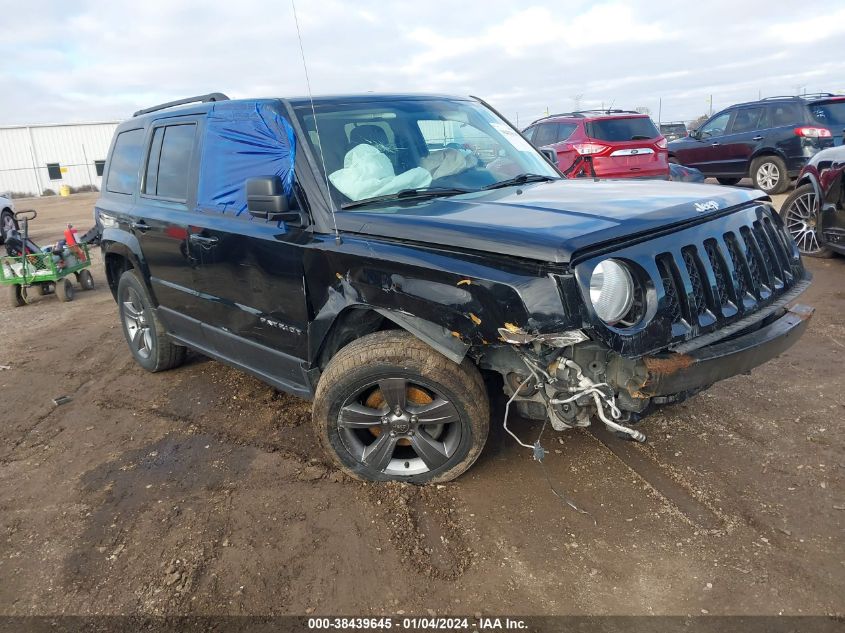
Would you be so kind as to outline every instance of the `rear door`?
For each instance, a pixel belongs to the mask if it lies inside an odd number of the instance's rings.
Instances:
[[[201,331],[195,320],[201,317],[204,305],[197,295],[195,270],[199,263],[196,250],[189,239],[196,178],[195,159],[199,134],[199,116],[182,116],[156,121],[150,128],[146,138],[146,150],[141,172],[140,190],[131,230],[139,242],[149,270],[151,286],[168,330],[195,343],[201,339]]]

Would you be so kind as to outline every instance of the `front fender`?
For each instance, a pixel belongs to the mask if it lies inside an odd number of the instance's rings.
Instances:
[[[323,241],[306,256],[306,277],[308,300],[314,315],[309,346],[313,360],[338,314],[350,307],[371,309],[400,325],[454,360],[462,358],[471,347],[502,343],[498,328],[513,327],[529,332],[556,332],[580,326],[582,314],[563,303],[558,277],[534,262],[462,252],[448,252],[442,248],[405,244],[401,242],[350,237],[344,239],[341,247]]]

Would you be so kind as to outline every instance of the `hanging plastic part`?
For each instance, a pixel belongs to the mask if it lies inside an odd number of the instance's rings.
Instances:
[[[532,372],[532,375],[525,379],[514,392],[507,402],[505,408],[503,425],[506,432],[513,437],[516,442],[521,446],[532,450],[534,460],[539,463],[548,484],[553,494],[571,508],[577,512],[588,516],[593,519],[595,525],[597,525],[596,519],[588,512],[580,508],[570,499],[555,488],[552,482],[543,460],[548,453],[541,445],[540,440],[547,424],[545,420],[534,444],[530,445],[523,442],[509,429],[507,425],[510,405],[528,382],[537,375],[526,361],[526,364]],[[538,388],[542,385],[538,382]]]

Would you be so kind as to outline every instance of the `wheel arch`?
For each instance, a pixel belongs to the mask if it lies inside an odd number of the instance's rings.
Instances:
[[[317,364],[322,371],[331,359],[342,349],[354,341],[374,332],[392,329],[405,330],[454,362],[460,364],[471,346],[454,336],[449,330],[433,322],[403,312],[361,304],[353,304],[345,308],[336,316],[325,335],[320,341],[315,356]]]
[[[777,157],[786,163],[787,158],[785,153],[774,148],[769,147],[760,149],[753,153],[749,158],[746,170],[746,172],[750,175],[752,163],[759,158],[769,156]]]

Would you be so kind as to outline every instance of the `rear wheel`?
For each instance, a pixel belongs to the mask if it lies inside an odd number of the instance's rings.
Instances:
[[[73,300],[75,292],[72,282],[67,278],[56,281],[55,292],[61,302],[69,302]]]
[[[385,331],[365,336],[344,347],[329,363],[318,384],[313,409],[313,417],[320,443],[341,469],[356,478],[374,481],[394,480],[421,483],[446,481],[456,478],[473,464],[485,444],[489,429],[489,402],[487,392],[477,368],[469,360],[457,365],[409,333],[402,331]]]
[[[95,286],[94,283],[93,277],[89,270],[85,269],[78,273],[77,280],[83,290],[93,290]]]
[[[778,194],[787,190],[790,184],[790,179],[787,172],[786,166],[783,160],[776,156],[762,156],[753,161],[751,167],[750,174],[755,186],[768,194]]]
[[[173,368],[183,364],[186,353],[185,348],[174,343],[169,339],[163,326],[154,312],[151,301],[145,287],[132,270],[123,273],[119,279],[117,293],[119,314],[124,334],[134,358],[146,371],[157,372]]]
[[[780,212],[787,230],[794,241],[802,255],[819,258],[831,258],[834,252],[821,244],[817,230],[817,198],[815,190],[811,184],[805,184],[795,189],[785,201]]]
[[[741,180],[741,178],[733,177],[717,177],[717,180],[720,184],[728,186],[735,185]]]

